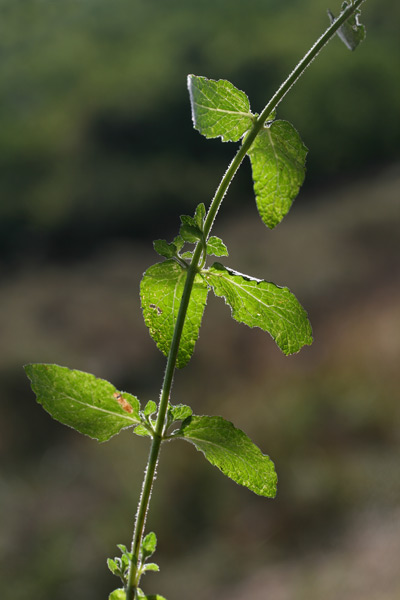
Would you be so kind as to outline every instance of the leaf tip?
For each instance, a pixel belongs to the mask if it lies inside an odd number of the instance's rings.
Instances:
[[[23,367],[22,367],[26,375],[29,377],[29,373],[30,373],[32,368],[32,364],[30,363],[26,363],[28,364],[23,365]]]

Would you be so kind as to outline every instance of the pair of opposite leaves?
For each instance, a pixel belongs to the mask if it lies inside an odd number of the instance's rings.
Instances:
[[[251,327],[259,327],[270,334],[285,354],[297,353],[304,345],[312,343],[311,327],[305,311],[292,293],[287,289],[266,281],[256,279],[216,264],[196,275],[189,304],[177,359],[177,367],[183,367],[189,361],[197,340],[208,293],[210,288],[230,305],[233,318]],[[304,179],[306,151],[298,133],[291,124],[285,121],[275,121],[271,118],[257,136],[248,153],[251,161],[257,206],[263,222],[270,228],[275,227],[288,212]],[[248,97],[228,81],[222,80],[217,81],[190,75],[188,81],[194,127],[208,138],[219,137],[224,141],[238,141],[251,127],[256,116],[251,113]],[[179,262],[171,259],[151,266],[145,273],[141,283],[141,300],[145,322],[159,349],[167,356],[169,351],[186,278],[186,271]],[[208,254],[217,254],[211,248]]]

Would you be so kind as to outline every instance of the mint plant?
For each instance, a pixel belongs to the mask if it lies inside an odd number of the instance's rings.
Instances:
[[[247,95],[227,81],[189,75],[188,84],[194,127],[207,138],[219,137],[226,142],[242,142],[223,177],[207,211],[203,203],[198,205],[193,216],[183,214],[178,234],[172,241],[156,240],[153,247],[164,260],[153,265],[144,274],[140,288],[143,316],[152,338],[167,360],[163,384],[158,404],[151,399],[144,405],[132,394],[118,390],[110,383],[87,373],[51,364],[29,364],[24,367],[38,401],[55,419],[101,442],[106,441],[126,427],[139,436],[150,438],[150,450],[137,511],[131,547],[117,545],[122,555],[108,560],[108,567],[121,581],[122,586],[112,592],[108,600],[163,599],[161,595],[146,595],[140,587],[142,576],[148,571],[158,571],[158,566],[150,560],[156,549],[156,535],[152,532],[145,534],[146,521],[161,445],[168,441],[185,440],[203,453],[206,459],[234,481],[261,496],[272,498],[276,495],[277,477],[273,462],[242,431],[220,416],[195,416],[189,406],[171,404],[171,393],[175,369],[186,366],[194,351],[208,295],[211,291],[229,305],[234,319],[251,327],[258,327],[270,334],[282,352],[289,355],[312,343],[312,330],[305,310],[288,288],[235,271],[212,259],[227,257],[229,252],[222,240],[210,234],[216,216],[230,183],[246,155],[250,158],[257,209],[267,228],[273,229],[287,214],[304,180],[307,150],[293,124],[276,118],[276,109],[283,98],[328,41],[337,33],[351,51],[365,38],[365,31],[359,20],[361,0],[342,3],[338,19],[329,12],[331,24],[283,83],[260,114],[252,113]]]

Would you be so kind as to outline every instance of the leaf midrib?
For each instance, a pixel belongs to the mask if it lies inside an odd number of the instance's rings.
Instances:
[[[61,400],[67,399],[82,405],[89,409],[96,410],[106,413],[118,418],[125,419],[133,423],[139,423],[140,421],[131,417],[127,415],[114,412],[94,405],[88,404],[88,403],[68,395],[68,394],[63,393],[58,394],[58,398]],[[51,390],[51,386],[41,386],[47,390]]]
[[[241,111],[233,111],[226,109],[221,109],[216,107],[212,107],[205,105],[198,103],[200,102],[194,101],[194,105],[205,109],[209,111],[219,112],[234,115],[238,115],[249,118],[251,119],[253,115],[252,115],[251,111],[246,113]]]
[[[235,282],[234,279],[229,279],[222,274],[212,273],[225,281],[229,284],[231,284],[235,286],[257,302],[266,307],[272,313],[283,320],[287,322],[290,326],[294,326],[297,324],[294,322],[289,320],[284,316],[275,311],[272,305],[267,304],[252,294],[246,289],[242,286]]]

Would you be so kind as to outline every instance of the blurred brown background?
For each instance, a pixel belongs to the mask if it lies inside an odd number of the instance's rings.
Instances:
[[[204,139],[192,129],[185,79],[188,73],[228,79],[249,94],[253,110],[259,111],[282,80],[329,23],[321,0],[218,0],[198,2],[175,0],[60,0],[0,0],[0,452],[0,587],[2,600],[105,599],[118,582],[107,570],[105,558],[117,554],[116,543],[129,543],[147,452],[147,442],[125,431],[103,446],[55,422],[37,405],[21,367],[26,362],[51,362],[89,371],[137,395],[144,402],[158,397],[165,361],[152,342],[142,320],[138,292],[142,272],[157,259],[151,240],[176,235],[180,213],[191,213],[198,202],[208,202],[234,151],[234,145]],[[287,218],[270,233],[257,216],[247,162],[227,195],[214,229],[231,251],[226,266],[290,287],[309,312],[315,335],[314,346],[286,359],[266,334],[232,322],[224,302],[211,296],[192,363],[176,375],[173,402],[190,403],[198,414],[220,414],[244,430],[276,463],[280,488],[276,500],[261,499],[225,478],[183,441],[164,447],[147,527],[158,532],[160,575],[146,575],[145,590],[163,593],[169,600],[267,600],[397,600],[400,596],[400,414],[399,403],[400,311],[399,244],[400,214],[400,80],[399,3],[368,0],[362,12],[368,39],[352,54],[335,38],[279,107],[278,116],[294,123],[309,149],[307,181]],[[338,1],[328,7],[338,14]]]

